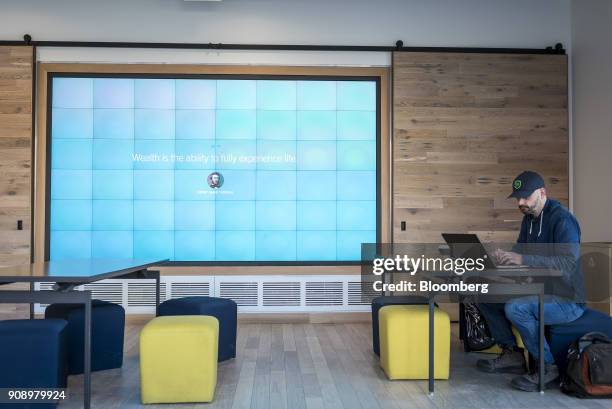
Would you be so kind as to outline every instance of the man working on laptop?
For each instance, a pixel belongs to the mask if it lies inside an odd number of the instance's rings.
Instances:
[[[582,272],[578,262],[580,235],[580,227],[574,216],[557,201],[548,198],[543,178],[535,172],[525,171],[516,177],[513,183],[513,192],[509,197],[515,198],[520,210],[524,215],[515,251],[496,250],[495,256],[500,264],[526,265],[532,267],[549,267],[562,271],[562,276],[555,288],[554,295],[545,295],[544,314],[545,325],[568,323],[580,317],[584,311],[584,288]],[[522,375],[513,379],[511,383],[514,388],[526,391],[538,391],[539,378],[537,370],[534,374],[526,374],[526,367],[523,355],[517,345],[511,329],[513,325],[518,330],[527,349],[537,361],[539,357],[539,318],[537,296],[516,298],[506,303],[482,303],[479,307],[487,323],[492,336],[504,351],[497,358],[488,360],[482,359],[477,362],[478,369],[491,373],[513,373]],[[545,371],[544,384],[548,387],[554,385],[558,377],[558,371],[548,344],[545,343],[544,351]],[[561,246],[551,243],[569,243]],[[550,251],[553,246],[556,250]]]

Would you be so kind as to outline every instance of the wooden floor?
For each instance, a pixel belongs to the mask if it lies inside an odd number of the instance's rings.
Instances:
[[[99,409],[132,408],[164,409],[203,408],[242,408],[265,409],[269,408],[388,409],[411,408],[512,409],[516,408],[535,409],[589,409],[612,408],[612,401],[598,400],[580,400],[568,397],[557,390],[549,390],[544,395],[514,391],[508,386],[512,375],[488,375],[480,373],[474,368],[475,362],[483,354],[467,354],[462,351],[456,337],[457,327],[453,325],[450,380],[436,382],[436,393],[431,398],[427,393],[426,381],[387,381],[371,348],[371,328],[369,323],[315,324],[302,323],[284,324],[239,323],[238,332],[237,358],[219,364],[217,389],[214,402],[209,404],[141,405],[139,394],[138,339],[142,323],[127,323],[125,342],[125,359],[123,369],[93,373],[93,407]],[[82,407],[82,376],[71,376],[69,380],[69,399],[58,406],[62,409]],[[0,319],[6,318],[6,314],[0,314]]]

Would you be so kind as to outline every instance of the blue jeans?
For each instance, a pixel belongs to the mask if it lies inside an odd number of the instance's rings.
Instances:
[[[515,327],[521,335],[524,345],[534,358],[539,359],[539,323],[538,296],[529,296],[511,300],[510,302],[506,303],[504,308],[506,317]],[[568,300],[553,296],[545,296],[544,301],[544,324],[548,325],[563,324],[571,322],[581,317],[586,307]],[[546,364],[554,364],[554,359],[547,341],[544,339],[544,360]]]

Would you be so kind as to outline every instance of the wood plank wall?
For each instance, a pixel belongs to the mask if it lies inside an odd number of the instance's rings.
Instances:
[[[33,48],[28,46],[0,46],[0,266],[29,263],[30,259],[31,194],[32,122],[32,88]],[[23,230],[17,230],[17,220],[23,220]]]
[[[523,170],[534,170],[544,175],[550,196],[568,205],[568,156],[567,57],[562,55],[531,55],[440,53],[400,53],[393,54],[393,234],[395,242],[442,242],[441,232],[475,232],[485,241],[515,241],[522,217],[513,200],[507,200],[513,178]],[[401,230],[401,221],[406,221],[406,231]]]

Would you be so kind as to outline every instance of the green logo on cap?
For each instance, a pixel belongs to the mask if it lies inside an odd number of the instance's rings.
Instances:
[[[513,186],[515,190],[519,190],[520,189],[522,185],[522,181],[518,179],[513,182]]]

